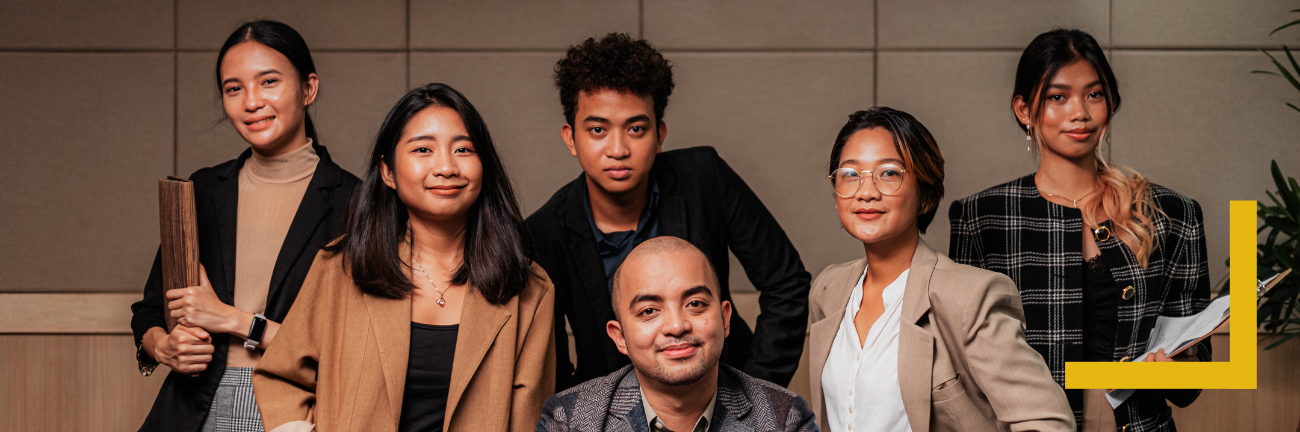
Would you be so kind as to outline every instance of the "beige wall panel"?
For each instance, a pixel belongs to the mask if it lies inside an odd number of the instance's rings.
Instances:
[[[158,245],[157,180],[171,173],[173,162],[173,63],[171,54],[136,53],[132,54],[42,54],[0,53],[0,81],[13,84],[0,99],[0,125],[5,144],[0,146],[0,199],[5,209],[0,222],[0,291],[129,291],[140,290]]]
[[[945,196],[931,225],[924,237],[928,245],[938,251],[947,253],[950,230],[947,214],[951,202],[1033,172],[1037,161],[1025,150],[1027,142],[1014,121],[1009,108],[1019,51],[987,51],[981,52],[888,52],[879,55],[877,104],[909,112],[926,126],[935,138],[945,159]]]
[[[611,32],[624,32],[636,36],[639,30],[639,2],[635,0],[552,0],[530,1],[491,0],[468,2],[450,1],[412,0],[410,4],[410,31],[411,47],[415,49],[564,49],[589,37],[599,37]]]
[[[1294,431],[1300,423],[1300,393],[1295,390],[1300,384],[1300,369],[1295,368],[1295,360],[1300,354],[1300,345],[1292,341],[1272,350],[1262,349],[1278,339],[1274,337],[1260,335],[1258,346],[1258,387],[1253,390],[1205,390],[1192,405],[1186,408],[1173,407],[1173,416],[1179,430],[1192,432],[1231,431]],[[1214,350],[1215,361],[1227,361],[1229,349],[1228,334],[1215,334],[1211,339]]]
[[[1297,7],[1294,2],[1281,0],[1223,1],[1209,0],[1130,0],[1114,2],[1113,25],[1114,45],[1118,47],[1276,47],[1282,44],[1295,45],[1300,42],[1300,29],[1293,27],[1269,37],[1269,32],[1282,25],[1300,17],[1287,12]]]
[[[847,0],[821,0],[806,2],[795,2],[775,0],[751,1],[735,1],[649,0],[644,2],[644,25],[645,37],[658,47],[666,49],[873,49],[873,2]]]
[[[1300,156],[1295,137],[1300,136],[1299,114],[1284,105],[1287,101],[1297,101],[1299,95],[1283,78],[1249,73],[1255,69],[1269,69],[1272,63],[1260,52],[1135,52],[1116,50],[1112,62],[1123,95],[1122,106],[1114,121],[1112,156],[1116,162],[1132,166],[1153,181],[1198,201],[1204,210],[1211,280],[1215,287],[1228,270],[1223,264],[1228,254],[1228,209],[1230,200],[1268,200],[1265,191],[1275,189],[1269,171],[1270,159],[1276,159],[1285,176],[1300,177]]]
[[[0,3],[0,49],[40,49],[53,50],[76,49],[171,49],[174,45],[173,2],[166,0],[137,0],[93,2],[70,0],[7,0]]]
[[[219,49],[233,31],[245,22],[257,19],[265,19],[281,21],[297,30],[312,50],[333,49],[401,49],[406,47],[406,22],[407,2],[403,0],[303,0],[281,1],[234,0],[217,2],[199,1],[177,1],[178,45],[181,49]]]
[[[1077,0],[1044,2],[1021,0],[999,0],[972,2],[958,2],[934,0],[878,0],[879,46],[883,48],[989,48],[1022,49],[1038,34],[1059,27],[1079,28],[1090,33],[1103,45],[1109,44],[1109,0]]]
[[[132,334],[130,323],[132,317],[131,304],[142,299],[140,293],[37,294],[33,293],[14,294],[0,293],[0,333],[19,333],[28,334],[51,333],[112,334]]]
[[[547,201],[555,191],[581,174],[580,164],[568,152],[560,136],[560,130],[564,123],[563,111],[552,78],[552,68],[563,52],[538,53],[412,53],[410,78],[412,87],[433,82],[446,83],[461,91],[474,105],[486,122],[501,157],[515,186],[523,215],[529,215]]]
[[[320,81],[319,96],[311,111],[320,139],[338,164],[357,174],[362,168],[374,135],[388,110],[405,92],[405,55],[400,53],[318,53],[313,55]],[[229,123],[223,120],[223,110],[214,80],[215,52],[183,53],[178,55],[178,174],[187,177],[198,169],[215,165],[239,156],[248,146]]]
[[[135,347],[131,336],[75,335],[0,335],[0,390],[0,419],[0,431],[85,431],[89,432],[137,430],[143,422],[168,372],[167,366],[160,367],[150,378],[139,375],[134,355]]]
[[[841,230],[826,178],[826,166],[833,140],[851,112],[872,105],[872,54],[850,53],[791,54],[787,53],[745,53],[703,54],[670,52],[665,55],[676,64],[675,77],[677,85],[664,117],[669,131],[664,144],[665,150],[712,145],[763,201],[795,244],[806,268],[814,277],[828,265],[862,257],[861,245]],[[753,290],[740,266],[733,263],[730,276],[733,291]]]

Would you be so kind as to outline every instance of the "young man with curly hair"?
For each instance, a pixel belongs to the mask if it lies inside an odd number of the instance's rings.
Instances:
[[[528,218],[540,265],[548,272],[556,291],[557,391],[615,372],[630,363],[606,333],[606,324],[616,319],[609,300],[613,273],[636,245],[661,235],[683,238],[703,252],[718,273],[720,300],[730,301],[728,249],[736,256],[759,294],[760,314],[753,333],[738,314],[730,314],[730,330],[720,360],[755,377],[786,387],[797,369],[805,338],[810,278],[789,238],[755,194],[711,147],[704,146],[661,152],[668,129],[663,114],[674,85],[670,63],[646,41],[615,33],[571,47],[554,69],[566,120],[560,136],[583,170],[582,174],[554,194],[547,203]],[[566,319],[574,334],[576,365],[569,360]]]

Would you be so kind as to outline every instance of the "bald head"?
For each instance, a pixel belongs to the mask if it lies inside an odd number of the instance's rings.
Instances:
[[[617,317],[620,310],[629,306],[629,299],[624,299],[620,293],[624,291],[632,292],[639,291],[640,285],[671,277],[675,270],[685,270],[694,269],[697,264],[706,272],[705,282],[715,298],[719,295],[719,283],[716,271],[706,256],[692,244],[680,238],[668,236],[661,236],[643,242],[634,248],[616,270],[613,276],[611,298],[613,307]]]

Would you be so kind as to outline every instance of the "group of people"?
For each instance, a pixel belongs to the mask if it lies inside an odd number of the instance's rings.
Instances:
[[[201,268],[198,286],[164,291],[158,257],[132,319],[141,374],[149,375],[159,363],[171,369],[141,431],[226,431],[757,431],[1173,431],[1170,403],[1187,407],[1199,390],[1140,390],[1114,408],[1102,390],[1064,390],[1065,361],[1210,361],[1205,342],[1175,359],[1158,354],[1139,359],[1157,315],[1188,316],[1209,304],[1209,286],[1201,208],[1197,203],[1101,156],[1120,97],[1115,76],[1095,39],[1076,29],[1042,33],[1022,52],[1010,108],[1039,164],[1037,172],[957,201],[950,206],[951,244],[947,256],[930,248],[920,237],[939,211],[946,166],[937,141],[915,116],[883,106],[853,113],[830,145],[827,172],[830,192],[843,230],[863,244],[862,258],[828,267],[813,280],[781,226],[739,175],[710,146],[661,151],[668,129],[664,114],[674,86],[671,64],[646,41],[615,33],[571,47],[554,69],[565,120],[559,135],[583,171],[527,219],[520,212],[510,176],[479,113],[464,95],[444,83],[419,86],[398,100],[379,128],[361,178],[339,168],[318,138],[309,111],[321,86],[307,44],[292,27],[273,21],[254,21],[237,28],[219,51],[215,78],[227,119],[250,147],[236,159],[194,172]],[[729,250],[759,292],[759,314],[752,332],[730,303]],[[807,342],[811,401],[787,391]]]

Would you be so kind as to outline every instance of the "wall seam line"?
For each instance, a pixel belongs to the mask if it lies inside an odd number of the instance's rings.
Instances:
[[[879,64],[880,60],[879,41],[880,34],[879,23],[879,0],[873,1],[873,49],[871,50],[873,58],[872,65],[872,106],[878,106],[878,96]]]
[[[172,49],[173,59],[173,165],[173,176],[180,177],[179,168],[179,117],[178,113],[179,105],[179,23],[179,14],[180,0],[174,0],[173,5],[173,45]]]

